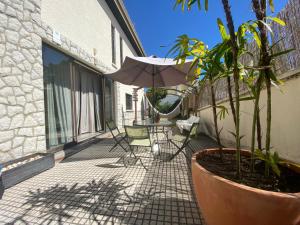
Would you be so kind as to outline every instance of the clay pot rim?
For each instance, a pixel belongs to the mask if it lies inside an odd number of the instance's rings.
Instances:
[[[219,148],[212,148],[208,149],[205,149],[196,153],[193,154],[192,159],[192,164],[193,164],[199,169],[203,172],[222,182],[239,189],[242,189],[248,191],[270,196],[286,198],[299,198],[300,201],[300,192],[292,193],[288,193],[269,191],[260,189],[248,186],[244,184],[240,184],[238,183],[222,177],[211,172],[206,169],[197,162],[197,159],[201,157],[203,154],[211,152],[220,152]],[[224,152],[234,152],[237,150],[234,148],[222,148],[223,153]],[[242,149],[241,150],[241,154],[250,154],[250,151]]]

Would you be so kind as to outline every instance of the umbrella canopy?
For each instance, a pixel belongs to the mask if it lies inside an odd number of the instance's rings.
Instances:
[[[174,86],[187,83],[186,77],[190,69],[192,61],[190,60],[182,65],[176,65],[176,63],[173,59],[167,58],[145,57],[129,57],[127,56],[120,70],[110,74],[106,74],[106,76],[114,80],[124,84],[137,86],[142,87],[161,87]]]

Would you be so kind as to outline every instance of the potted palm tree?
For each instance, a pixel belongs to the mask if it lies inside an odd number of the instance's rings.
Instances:
[[[225,62],[226,66],[224,74],[233,78],[234,84],[234,96],[233,100],[235,131],[231,133],[235,136],[236,144],[235,148],[209,149],[194,154],[192,158],[192,173],[194,188],[198,202],[204,217],[208,225],[260,225],[268,224],[277,225],[295,225],[300,224],[300,176],[297,170],[298,166],[281,160],[277,153],[270,152],[271,104],[271,82],[278,83],[274,74],[271,69],[271,62],[277,55],[284,54],[286,51],[272,55],[269,50],[268,38],[266,33],[271,27],[269,20],[284,25],[283,21],[266,16],[267,0],[253,0],[252,3],[257,20],[245,22],[235,30],[229,0],[222,0],[227,23],[227,29],[219,19],[218,22],[219,27],[223,42],[213,49],[215,61],[221,60]],[[258,120],[258,105],[260,97],[260,91],[264,84],[267,89],[267,112],[266,143],[265,152],[261,149],[255,150],[255,136],[250,137],[253,143],[250,151],[241,149],[240,144],[241,138],[245,138],[240,135],[240,102],[248,100],[254,101],[253,133]],[[179,63],[185,61],[187,57],[193,57],[195,62],[193,66],[197,65],[200,71],[202,63],[197,54],[204,51],[197,42],[192,44],[186,35],[179,37],[171,52],[178,52],[176,58]],[[250,67],[240,63],[240,57],[246,54],[252,54],[244,48],[249,40],[254,40],[260,50],[259,64]],[[252,84],[253,92],[248,96],[240,96],[240,85],[249,70],[254,71]],[[177,0],[176,5],[182,4],[183,10],[187,4],[189,9],[196,3],[200,7],[202,0]],[[273,1],[269,0],[269,6],[273,9]],[[208,0],[205,0],[205,8],[208,9]],[[218,157],[221,150],[222,158]]]

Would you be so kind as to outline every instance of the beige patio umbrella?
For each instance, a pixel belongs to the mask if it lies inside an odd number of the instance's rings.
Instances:
[[[167,87],[179,85],[188,83],[187,78],[192,62],[193,61],[189,60],[183,64],[177,65],[175,59],[167,58],[158,58],[154,56],[146,57],[129,57],[127,56],[121,68],[117,71],[113,73],[104,75],[107,77],[124,84],[147,88],[152,87],[152,88],[159,87]],[[190,74],[194,74],[191,71]],[[136,109],[135,112],[136,115]]]

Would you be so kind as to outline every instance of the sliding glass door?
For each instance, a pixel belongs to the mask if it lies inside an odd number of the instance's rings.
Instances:
[[[104,121],[105,115],[112,119],[114,114],[113,109],[113,82],[105,79],[98,73],[77,62],[72,58],[60,52],[43,43],[44,88],[45,86],[45,109],[46,121],[47,149],[73,142],[77,142],[90,137],[104,130]],[[104,113],[104,105],[107,106]]]
[[[73,141],[72,122],[72,112],[71,89],[71,77],[70,66],[71,58],[51,48],[43,46],[43,56],[44,76],[45,98],[45,105],[47,140],[47,146],[51,147],[71,142]]]
[[[102,79],[100,76],[80,65],[74,63],[74,86],[76,118],[76,134],[79,139],[87,137],[99,131],[103,130],[103,113],[102,109],[103,103]]]

